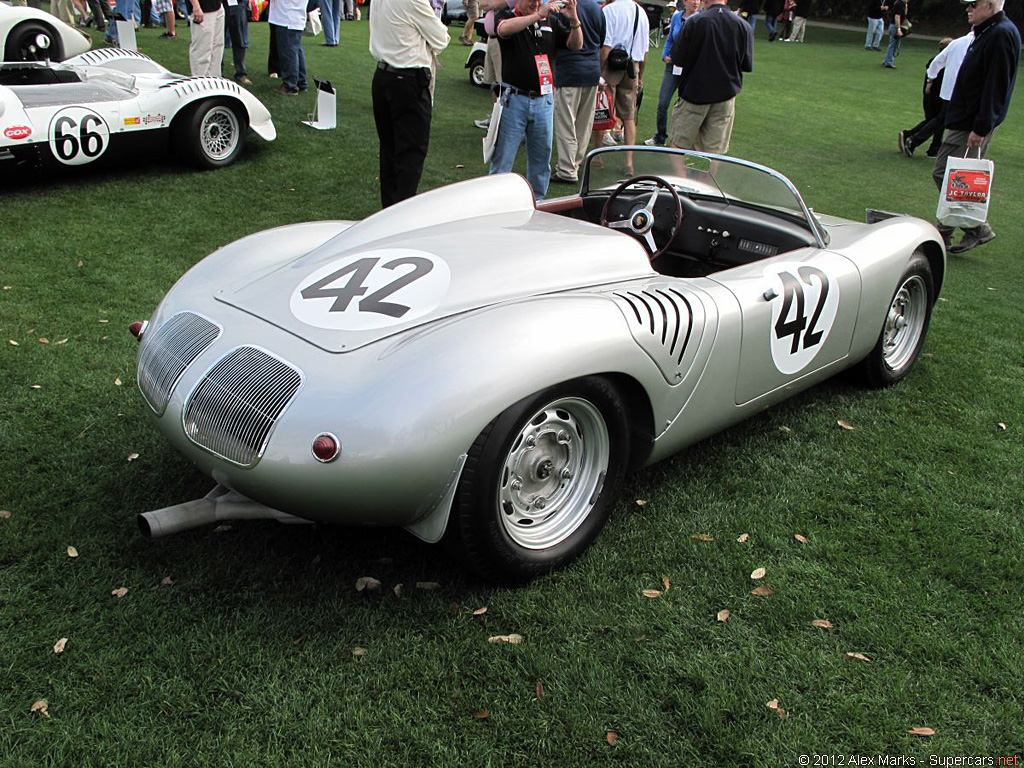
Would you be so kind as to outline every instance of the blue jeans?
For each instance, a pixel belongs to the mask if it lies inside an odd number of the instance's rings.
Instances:
[[[873,19],[868,17],[868,28],[865,43],[865,49],[879,49],[881,39],[884,31],[884,23],[882,18]]]
[[[319,5],[326,45],[338,45],[341,16],[341,0],[319,0]]]
[[[766,14],[764,19],[768,34],[768,40],[773,41],[776,36],[776,26],[777,16],[770,14]]]
[[[889,27],[889,42],[884,61],[884,65],[893,65],[895,56],[899,53],[901,38],[897,35],[898,27],[894,22]]]
[[[501,95],[503,111],[489,173],[494,174],[512,171],[521,139],[526,135],[527,169],[526,176],[538,201],[545,197],[550,180],[550,162],[553,134],[553,95],[549,94],[535,98],[513,93],[506,88]]]
[[[140,0],[116,0],[114,13],[123,16],[125,20],[130,21],[134,20],[137,23],[141,23],[141,4]],[[108,42],[118,42],[118,37],[117,28],[115,19],[111,19],[105,34],[105,40]]]
[[[293,92],[307,89],[305,58],[302,43],[303,29],[293,30],[279,25],[276,30],[281,78],[286,89]]]
[[[660,86],[657,109],[655,143],[664,144],[667,140],[667,127],[668,113],[672,98],[676,91],[678,86],[679,77],[672,73],[673,67],[672,63],[666,63],[665,70]]]

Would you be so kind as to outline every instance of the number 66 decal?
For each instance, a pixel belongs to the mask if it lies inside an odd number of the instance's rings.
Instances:
[[[783,263],[773,265],[764,272],[770,286],[763,296],[771,301],[771,324],[769,330],[772,359],[779,371],[785,374],[797,373],[806,367],[820,351],[832,328],[839,304],[839,281],[831,278],[820,268],[801,263]]]
[[[89,109],[77,106],[63,108],[53,116],[49,125],[48,140],[53,155],[60,163],[73,166],[86,164],[95,160],[103,154],[109,145],[109,129],[100,115]]]
[[[363,252],[336,260],[310,273],[300,280],[290,299],[290,308],[294,316],[304,323],[325,329],[355,331],[376,329],[410,321],[434,310],[444,300],[450,280],[450,270],[446,262],[433,254],[417,250],[394,248]]]

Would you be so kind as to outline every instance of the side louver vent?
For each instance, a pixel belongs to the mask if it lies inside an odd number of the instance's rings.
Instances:
[[[233,350],[215,364],[189,397],[183,415],[185,435],[196,444],[229,461],[245,467],[253,467],[262,455],[274,425],[302,384],[302,374],[294,367],[256,347],[244,346]]]
[[[690,303],[685,296],[672,288],[666,289],[657,288],[613,294],[629,307],[638,327],[634,332],[635,337],[638,329],[660,344],[671,358],[675,359],[677,364],[681,362],[687,346],[692,326],[692,309]]]
[[[192,362],[220,336],[222,328],[207,319],[191,312],[183,312],[173,316],[156,331],[144,344],[138,363],[138,381],[141,392],[149,405],[157,414],[162,415],[166,407],[173,389],[181,375]]]

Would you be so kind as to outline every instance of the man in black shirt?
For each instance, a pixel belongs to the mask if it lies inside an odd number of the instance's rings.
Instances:
[[[904,34],[902,28],[903,24],[907,19],[908,8],[906,0],[897,0],[893,4],[890,9],[892,15],[889,30],[890,39],[883,64],[885,68],[895,69],[894,59],[899,53],[901,40]]]
[[[1016,27],[1003,12],[1003,0],[966,0],[968,20],[974,28],[975,37],[964,58],[946,111],[946,132],[933,168],[933,178],[942,194],[947,159],[951,156],[966,156],[969,150],[977,150],[978,156],[984,157],[995,129],[1006,117],[1014,87],[1021,52],[1021,37]],[[948,248],[951,254],[963,253],[994,238],[995,234],[990,225],[986,223],[966,230],[960,242]],[[954,229],[940,225],[939,229],[948,246]]]
[[[489,172],[493,174],[511,172],[519,146],[525,133],[527,154],[527,178],[537,200],[545,197],[550,179],[550,161],[553,133],[553,97],[555,53],[560,47],[578,51],[583,45],[581,25],[576,13],[576,0],[550,0],[542,5],[540,0],[520,0],[515,8],[499,13],[495,19],[502,60],[502,114]]]
[[[673,46],[672,63],[682,69],[679,79],[679,100],[675,107],[671,132],[671,146],[722,154],[727,153],[735,114],[735,97],[742,88],[742,73],[752,71],[753,53],[753,33],[751,27],[721,2],[714,0],[707,8],[684,24]]]
[[[866,14],[868,25],[867,34],[865,40],[865,50],[880,50],[880,42],[883,35],[884,27],[884,13],[882,0],[867,0]]]

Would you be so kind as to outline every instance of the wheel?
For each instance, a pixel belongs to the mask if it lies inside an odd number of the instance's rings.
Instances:
[[[509,407],[483,430],[469,451],[444,539],[467,566],[488,580],[501,583],[519,583],[566,565],[587,549],[606,522],[625,471],[629,450],[629,434],[625,409],[619,391],[603,378],[589,377],[550,387]]]
[[[868,356],[859,364],[859,372],[862,379],[868,386],[879,388],[894,384],[906,376],[918,356],[927,333],[934,300],[934,284],[929,262],[923,254],[915,252],[891,301],[877,344]]]
[[[657,175],[638,175],[627,179],[618,185],[608,197],[602,210],[599,225],[615,229],[624,230],[638,239],[647,247],[650,261],[653,262],[667,250],[673,241],[683,217],[682,201],[674,186]],[[610,221],[609,217],[613,209],[613,204],[626,189],[641,182],[649,182],[654,184],[654,190],[646,204],[630,203],[629,215],[622,220]],[[668,237],[659,248],[655,242],[653,232],[656,221],[655,216],[655,207],[660,195],[659,188],[664,188],[670,192],[673,205],[672,211],[673,218],[668,229]]]
[[[478,54],[471,60],[469,68],[469,75],[470,81],[474,86],[481,87],[487,87],[488,85],[485,80],[485,75],[484,56]]]
[[[243,148],[247,125],[241,108],[226,99],[209,99],[196,104],[174,124],[174,139],[178,153],[187,161],[201,168],[219,168],[233,163]]]
[[[8,36],[4,56],[4,61],[43,61],[47,60],[58,61],[64,57],[59,36],[48,26],[40,22],[27,22],[14,29]]]

